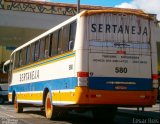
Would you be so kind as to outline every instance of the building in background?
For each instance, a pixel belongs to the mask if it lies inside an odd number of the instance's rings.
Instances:
[[[20,0],[0,0],[0,68],[2,67],[1,65],[7,60],[9,59],[9,56],[12,51],[17,47],[32,39],[47,30],[75,15],[77,14],[77,5],[75,4],[54,3],[44,1],[40,1]],[[81,12],[82,10],[91,9],[105,9],[109,7],[91,6],[85,5],[81,5]]]

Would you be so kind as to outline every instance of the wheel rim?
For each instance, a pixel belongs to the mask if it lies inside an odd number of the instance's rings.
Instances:
[[[47,113],[50,114],[51,112],[51,102],[50,98],[47,98]]]
[[[14,103],[14,107],[16,111],[18,107],[18,106],[16,98],[15,97]]]

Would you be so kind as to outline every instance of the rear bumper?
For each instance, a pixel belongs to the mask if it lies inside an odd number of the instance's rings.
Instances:
[[[124,106],[150,106],[156,103],[157,97],[157,90],[147,91],[117,91],[95,90],[91,90],[86,87],[77,87],[75,93],[75,98],[76,104],[81,104],[98,105],[107,105]]]

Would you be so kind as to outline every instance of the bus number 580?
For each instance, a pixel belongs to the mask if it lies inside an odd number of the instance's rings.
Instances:
[[[127,73],[127,68],[125,67],[116,67],[115,70],[116,73]]]

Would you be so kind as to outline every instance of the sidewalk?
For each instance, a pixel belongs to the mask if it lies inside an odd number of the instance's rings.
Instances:
[[[143,112],[142,106],[141,108],[140,106],[139,110],[138,112],[138,108],[127,108],[119,107],[118,109],[118,113],[121,114],[125,114],[130,116],[134,116],[142,118],[148,118],[159,119],[160,121],[160,103],[156,103],[158,104],[151,106],[153,107],[145,107]]]

